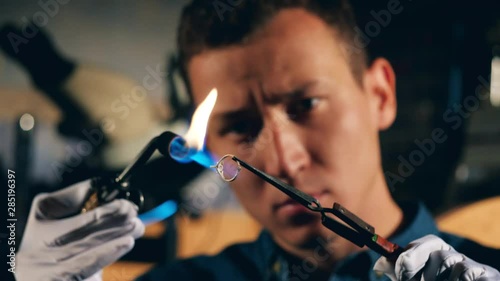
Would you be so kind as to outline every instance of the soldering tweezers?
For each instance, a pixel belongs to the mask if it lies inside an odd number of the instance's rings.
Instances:
[[[277,188],[302,205],[312,211],[321,213],[322,224],[326,227],[342,237],[350,241],[360,247],[366,246],[385,257],[391,261],[395,261],[400,254],[405,250],[398,245],[389,241],[375,233],[375,228],[364,221],[338,203],[334,203],[333,208],[323,208],[317,199],[299,190],[293,186],[284,182],[277,178],[265,173],[236,157],[232,155],[232,160],[237,162],[246,169]],[[345,223],[344,224],[330,217],[326,214],[332,214]]]

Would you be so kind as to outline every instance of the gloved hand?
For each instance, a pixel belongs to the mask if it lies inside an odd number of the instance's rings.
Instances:
[[[118,259],[133,247],[135,238],[142,236],[145,227],[137,217],[136,205],[126,200],[116,200],[83,214],[69,216],[78,212],[90,187],[90,179],[53,193],[40,194],[34,199],[26,227],[22,243],[17,255],[17,266],[15,276],[18,281],[47,280],[87,280],[97,281],[101,279],[99,270]]]
[[[500,273],[495,269],[489,266],[478,263],[458,252],[452,247],[439,238],[433,235],[428,235],[410,243],[408,249],[399,256],[395,264],[391,263],[383,256],[375,263],[374,270],[385,273],[391,280],[412,280],[431,281],[435,280],[462,281],[481,281],[500,280]]]

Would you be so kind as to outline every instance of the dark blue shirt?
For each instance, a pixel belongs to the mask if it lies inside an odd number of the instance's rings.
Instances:
[[[215,281],[232,280],[259,280],[280,281],[311,280],[312,273],[315,269],[314,260],[300,260],[289,257],[272,239],[268,232],[263,231],[255,242],[232,245],[217,255],[213,256],[199,256],[165,265],[160,265],[138,279],[140,281],[191,280]],[[406,245],[412,241],[429,234],[433,234],[440,237],[459,252],[481,263],[487,264],[496,268],[500,268],[500,249],[493,249],[485,247],[474,242],[451,234],[440,232],[437,228],[432,216],[422,204],[407,204],[402,206],[405,216],[406,226],[389,240],[402,246]],[[373,251],[369,250],[352,254],[337,264],[328,279],[341,281],[362,280],[371,280],[375,281],[390,280],[386,277],[378,275],[372,270],[374,263],[381,256]]]

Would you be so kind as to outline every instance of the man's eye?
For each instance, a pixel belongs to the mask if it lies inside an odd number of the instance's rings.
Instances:
[[[220,132],[220,136],[224,136],[232,134],[232,135],[242,139],[244,141],[250,142],[256,138],[260,131],[262,126],[261,121],[255,120],[239,120],[227,125]]]
[[[295,101],[291,102],[287,107],[287,112],[291,119],[295,119],[305,117],[307,113],[308,113],[315,108],[320,100],[318,99],[320,98],[305,98]]]
[[[232,124],[227,128],[227,132],[231,133],[242,134],[248,133],[251,129],[251,125],[250,122],[245,122],[239,121]]]

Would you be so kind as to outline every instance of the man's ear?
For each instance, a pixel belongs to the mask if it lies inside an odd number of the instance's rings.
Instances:
[[[396,101],[396,80],[394,71],[390,63],[385,58],[377,58],[366,71],[365,76],[365,90],[370,96],[372,113],[377,123],[379,130],[384,130],[390,127],[393,123],[396,117],[397,106]]]

